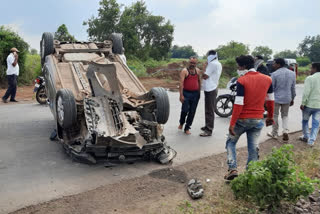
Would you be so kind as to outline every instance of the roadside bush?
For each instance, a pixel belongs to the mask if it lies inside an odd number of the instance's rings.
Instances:
[[[22,84],[30,84],[37,76],[41,75],[41,62],[40,55],[35,54],[35,55],[28,54],[26,55],[25,66],[25,72],[20,75],[19,79],[19,83]]]
[[[263,209],[267,208],[273,212],[280,206],[282,201],[295,202],[302,196],[307,196],[314,192],[315,184],[319,184],[319,180],[313,180],[309,178],[301,171],[296,167],[293,157],[293,145],[285,145],[278,149],[273,149],[272,153],[263,160],[250,163],[247,171],[231,182],[231,187],[237,199],[242,199],[253,202]]]
[[[296,59],[298,64],[300,65],[298,66],[306,66],[311,64],[311,60],[307,57],[299,57]]]
[[[20,74],[23,75],[25,71],[25,62],[26,56],[29,46],[18,34],[10,29],[3,26],[0,26],[0,85],[4,83],[6,79],[6,75],[7,63],[6,61],[7,57],[10,53],[10,49],[14,47],[15,47],[20,51],[19,56],[19,61],[18,61],[20,69]]]
[[[147,76],[146,68],[145,67],[143,62],[138,59],[128,59],[127,62],[128,67],[133,71],[136,76],[140,77]]]
[[[227,58],[229,59],[224,60],[221,62],[223,66],[223,72],[225,73],[230,77],[238,76],[237,75],[237,64],[235,60],[236,59],[231,58]]]

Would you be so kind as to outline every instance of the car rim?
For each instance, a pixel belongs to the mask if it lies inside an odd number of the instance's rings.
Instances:
[[[58,118],[61,123],[63,123],[64,119],[64,111],[63,102],[61,97],[58,97],[57,106],[57,110]]]

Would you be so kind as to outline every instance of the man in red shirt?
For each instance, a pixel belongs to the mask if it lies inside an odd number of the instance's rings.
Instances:
[[[274,96],[272,82],[271,78],[258,72],[254,68],[254,59],[250,56],[241,56],[236,58],[236,61],[238,65],[238,70],[246,74],[239,78],[237,84],[237,94],[234,105],[232,117],[230,122],[229,135],[226,144],[228,164],[229,167],[228,172],[225,177],[226,180],[232,180],[238,176],[236,154],[236,145],[240,137],[243,133],[247,133],[248,160],[247,163],[247,167],[250,161],[256,161],[259,157],[258,140],[261,131],[264,125],[263,121],[264,105],[266,100],[268,115],[265,125],[269,126],[273,124],[274,100]]]
[[[180,95],[180,100],[182,104],[182,106],[180,118],[180,124],[178,128],[178,129],[182,130],[184,124],[185,124],[184,131],[187,135],[191,134],[190,130],[196,111],[197,107],[200,97],[200,76],[199,78],[200,71],[197,67],[196,69],[197,62],[197,58],[195,57],[191,57],[189,61],[189,64],[188,68],[185,68],[181,71],[180,76],[180,89],[179,87]]]

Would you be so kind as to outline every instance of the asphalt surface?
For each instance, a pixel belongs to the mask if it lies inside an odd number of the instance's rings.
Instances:
[[[7,213],[29,205],[35,204],[68,195],[75,194],[96,188],[100,186],[116,182],[122,179],[128,179],[146,174],[155,169],[166,167],[152,162],[140,162],[132,164],[121,164],[111,168],[105,168],[102,164],[90,166],[74,162],[67,156],[59,143],[49,141],[49,135],[55,127],[52,115],[48,107],[37,104],[0,104],[0,111],[0,213]],[[187,136],[177,129],[181,105],[179,101],[179,93],[169,93],[171,109],[169,122],[165,126],[165,135],[169,145],[178,152],[174,165],[180,164],[214,154],[225,152],[225,142],[230,118],[222,118],[216,117],[215,129],[212,137],[204,138],[199,137],[200,129],[204,124],[204,112],[203,93],[201,98],[192,128],[192,136]],[[299,109],[302,94],[303,86],[298,84],[296,103],[290,110],[289,131],[297,131],[301,129],[301,113]],[[270,128],[264,128],[259,141],[264,141]],[[246,146],[246,139],[244,135],[239,142],[238,147]],[[220,90],[219,94],[229,92],[226,90]]]

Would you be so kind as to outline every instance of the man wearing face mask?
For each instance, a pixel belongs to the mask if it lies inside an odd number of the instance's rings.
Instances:
[[[239,71],[243,71],[243,76],[240,77],[237,82],[237,93],[235,101],[229,129],[229,135],[226,143],[227,155],[228,172],[225,176],[225,180],[232,180],[238,176],[236,153],[236,145],[241,135],[245,133],[247,134],[248,157],[247,164],[248,165],[250,161],[255,161],[259,159],[258,139],[264,125],[263,121],[264,105],[266,100],[268,115],[266,122],[267,126],[273,125],[274,99],[272,80],[269,76],[261,74],[254,69],[254,59],[250,56],[241,56],[236,58],[236,63],[237,61]]]
[[[189,66],[181,71],[180,76],[180,85],[179,89],[180,95],[180,100],[182,104],[180,119],[180,124],[178,129],[182,130],[185,123],[184,131],[187,135],[191,134],[190,130],[196,111],[197,107],[200,97],[200,69],[196,68],[197,62],[197,57],[191,57],[189,61]]]
[[[199,135],[202,137],[207,137],[212,135],[212,132],[214,128],[214,123],[215,115],[214,111],[217,94],[218,90],[217,89],[219,84],[219,80],[222,72],[222,66],[220,62],[218,60],[218,53],[213,50],[208,51],[207,64],[205,71],[203,75],[203,80],[202,87],[204,91],[205,99],[205,126],[200,129],[204,132]]]

